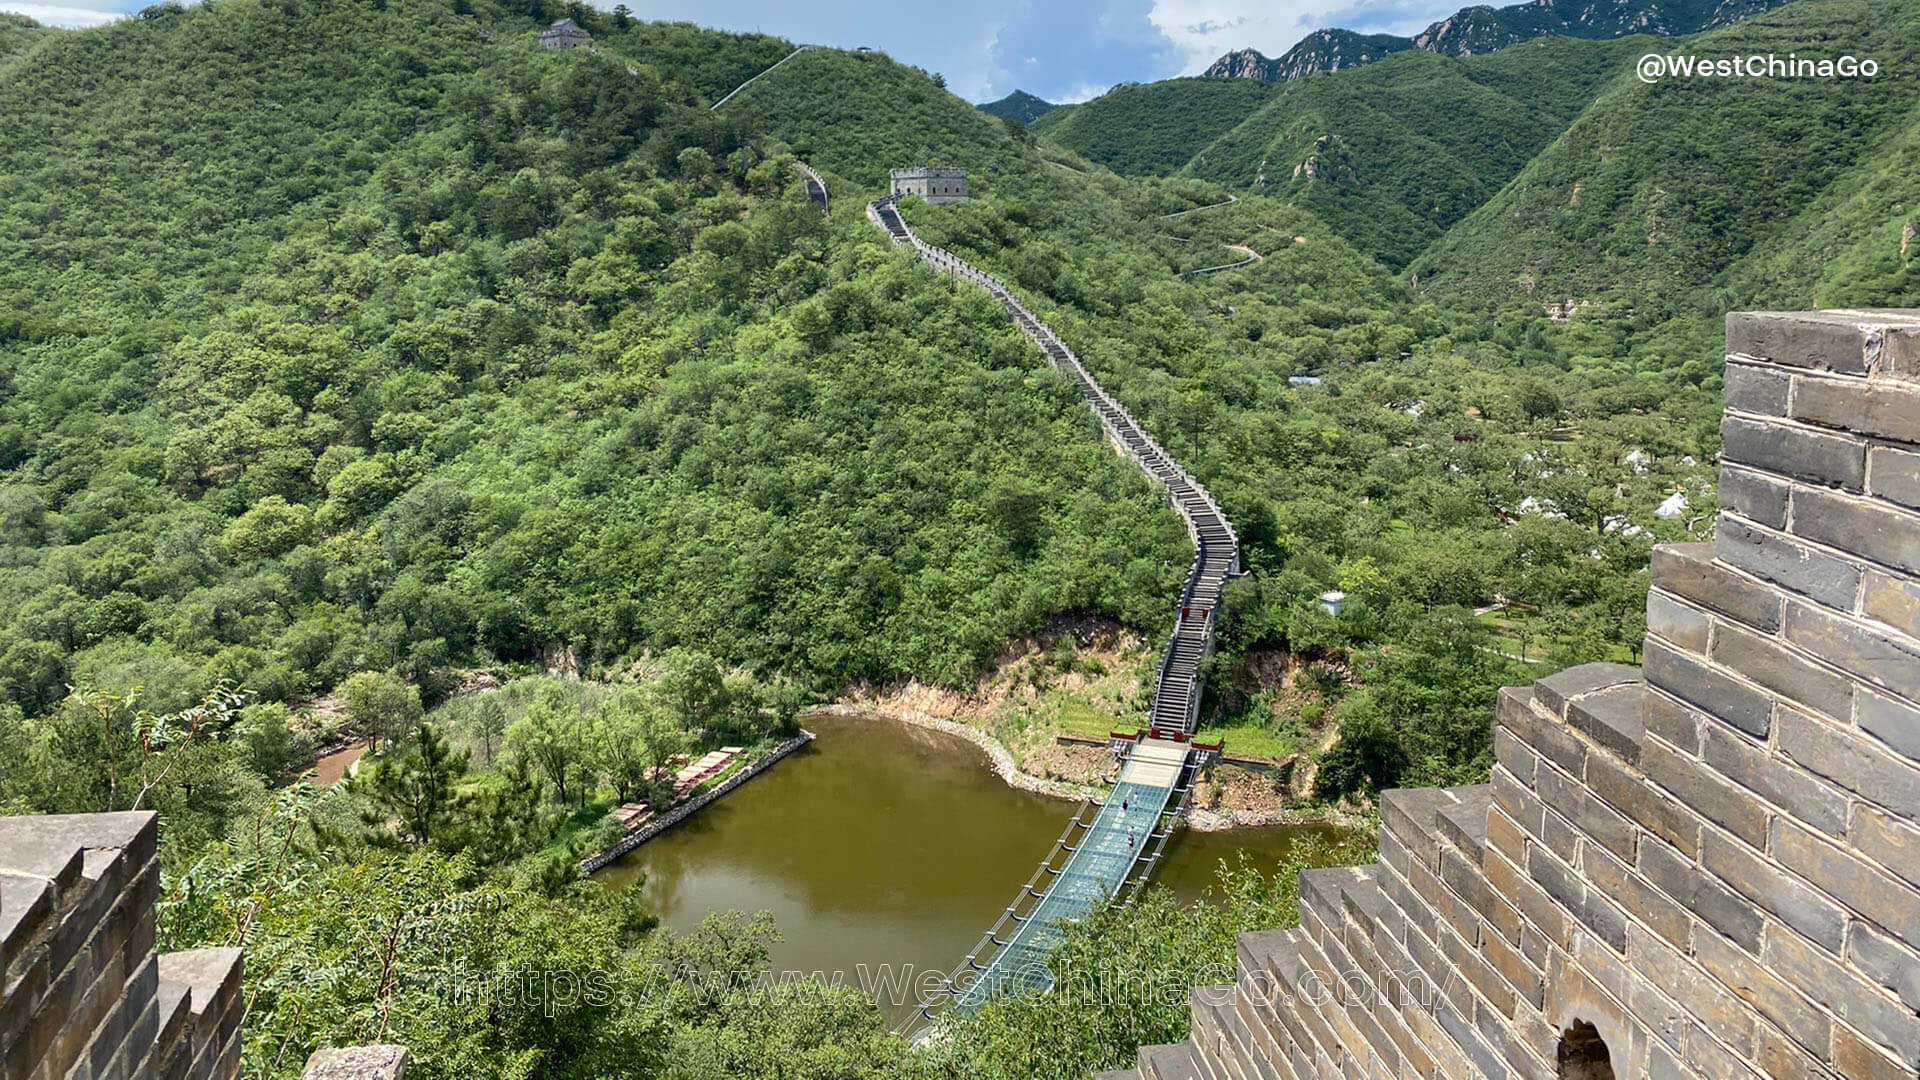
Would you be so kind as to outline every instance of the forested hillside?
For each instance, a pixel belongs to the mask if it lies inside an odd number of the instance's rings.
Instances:
[[[23,16],[0,11],[0,66],[4,66],[21,55],[44,38],[57,32]]]
[[[1046,115],[1035,127],[1035,132],[1123,175],[1169,175],[1180,170],[1203,147],[1238,123],[1273,95],[1272,88],[1256,81],[1186,78],[1118,87],[1090,101]]]
[[[740,917],[680,938],[574,877],[608,806],[655,789],[673,752],[791,735],[798,707],[860,683],[923,680],[965,690],[1006,642],[1061,617],[1099,616],[1158,639],[1191,551],[1179,523],[997,307],[894,251],[858,212],[899,165],[965,166],[975,198],[902,210],[918,230],[1006,279],[1230,512],[1255,575],[1230,586],[1203,714],[1208,733],[1301,753],[1317,799],[1360,805],[1379,787],[1483,778],[1494,689],[1550,665],[1636,656],[1650,544],[1699,536],[1711,514],[1721,363],[1704,321],[1650,338],[1650,321],[1762,298],[1909,302],[1913,84],[1615,88],[1575,120],[1635,46],[1552,41],[1470,61],[1411,56],[1265,93],[1266,106],[1204,154],[1211,175],[1124,177],[957,99],[934,77],[873,52],[807,51],[714,113],[707,106],[793,46],[537,0],[226,0],[44,39],[0,76],[0,693],[0,809],[28,813],[151,806],[162,811],[169,943],[247,942],[255,1072],[284,1077],[314,1044],[392,1038],[423,1051],[420,1076],[1080,1076],[1184,1031],[1178,1008],[1124,1019],[1074,1001],[1007,1003],[914,1057],[854,992],[694,994],[675,975],[751,972],[775,929]],[[393,939],[404,964],[501,972],[577,965],[664,990],[638,1003],[499,1012],[421,984],[372,986],[352,974],[375,933],[426,909],[440,915]],[[1195,912],[1150,899],[1137,934],[1104,919],[1071,941],[1084,957],[1198,966],[1230,955],[1235,919],[1283,920],[1291,879],[1239,874],[1228,907]],[[307,707],[381,741],[364,777],[326,795],[280,784],[310,758]],[[1891,0],[1829,0],[1820,13],[1873,25],[1884,65],[1908,62],[1915,20]],[[591,30],[598,51],[539,52],[534,29],[564,12]],[[1141,169],[1162,169],[1188,133],[1141,120]],[[797,183],[797,158],[825,172],[837,209],[824,220]],[[1547,298],[1650,299],[1551,322]],[[190,738],[155,717],[200,703],[215,738]],[[1393,270],[1451,223],[1454,230],[1404,278]],[[1030,1047],[1068,1030],[1068,1048],[1036,1066]],[[1350,594],[1338,619],[1316,603],[1331,588]],[[446,699],[461,681],[506,688]],[[1109,114],[1070,111],[1055,133]]]
[[[1648,39],[1601,41],[1545,37],[1488,55],[1457,59],[1420,51],[1404,52],[1363,68],[1305,79],[1286,85],[1266,104],[1192,154],[1183,174],[1257,191],[1310,208],[1361,249],[1393,266],[1404,266],[1456,222],[1487,201],[1578,116],[1602,86],[1627,75],[1630,60],[1646,50]]]
[[[1024,124],[1031,124],[1060,107],[1024,91],[1016,90],[1000,99],[977,106],[981,111],[1000,119],[1005,119]]]
[[[692,640],[725,658],[820,679],[958,676],[1045,611],[1091,605],[1144,620],[1160,607],[1182,540],[1144,486],[1085,437],[1091,423],[1060,384],[1024,379],[1017,339],[982,306],[915,300],[855,215],[828,226],[786,197],[791,175],[778,144],[748,138],[742,116],[684,107],[759,61],[753,41],[720,37],[706,50],[673,26],[634,33],[634,59],[669,58],[630,77],[612,57],[541,55],[510,35],[491,42],[425,6],[234,4],[68,36],[0,79],[0,108],[23,120],[0,133],[0,295],[4,295],[7,643],[0,683],[28,716],[51,709],[75,682],[181,704],[224,677],[270,701],[320,694],[356,670],[400,668],[430,686],[442,669],[564,646],[591,663]],[[671,65],[684,52],[717,69],[704,75]]]
[[[1920,63],[1920,11],[1890,0],[1805,0],[1692,40],[1686,50],[1711,56],[1785,55],[1876,58],[1883,74],[1873,79],[1815,78],[1621,80],[1503,191],[1411,266],[1436,296],[1473,303],[1577,301],[1643,326],[1715,316],[1729,304],[1837,302],[1864,303],[1912,291],[1915,281],[1900,238],[1913,219],[1914,174],[1908,163],[1920,85],[1904,75]]]

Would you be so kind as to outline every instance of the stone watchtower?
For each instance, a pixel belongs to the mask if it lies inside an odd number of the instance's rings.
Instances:
[[[1225,1077],[1913,1078],[1920,1070],[1920,312],[1838,312],[1731,315],[1717,541],[1655,550],[1643,668],[1588,664],[1500,694],[1493,740],[1498,763],[1487,786],[1385,792],[1377,863],[1302,874],[1300,928],[1241,935],[1235,984],[1194,990],[1190,1042],[1141,1049],[1137,1075],[1158,1080]]]
[[[569,50],[585,47],[591,44],[591,36],[570,18],[564,18],[557,21],[538,35],[538,43],[541,48],[551,50]]]
[[[895,196],[914,195],[933,205],[963,201],[968,197],[967,170],[955,168],[914,167],[890,170],[891,194]]]

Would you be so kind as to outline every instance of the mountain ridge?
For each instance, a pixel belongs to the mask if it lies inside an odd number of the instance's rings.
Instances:
[[[1499,8],[1484,4],[1466,7],[1432,23],[1417,35],[1365,34],[1335,27],[1316,30],[1275,59],[1249,48],[1227,53],[1204,71],[1206,78],[1248,78],[1264,82],[1283,82],[1378,61],[1391,54],[1414,49],[1459,57],[1479,55],[1548,35],[1601,39],[1640,34],[1679,36],[1723,27],[1740,19],[1778,7],[1785,0],[1532,0]]]
[[[998,118],[1024,124],[1030,124],[1060,107],[1035,95],[1017,89],[1004,97],[994,101],[980,104],[976,106],[981,111]]]

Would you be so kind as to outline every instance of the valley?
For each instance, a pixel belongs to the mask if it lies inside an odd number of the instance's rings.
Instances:
[[[1719,503],[1725,313],[1746,307],[1914,307],[1920,88],[1920,15],[1896,0],[1672,7],[1654,36],[1625,16],[1590,34],[1487,9],[1432,42],[1355,60],[1123,86],[1071,107],[1017,93],[978,109],[884,50],[801,43],[535,0],[221,0],[156,6],[96,30],[54,30],[1,16],[0,246],[0,814],[156,810],[161,947],[244,946],[247,1075],[292,1077],[311,1048],[387,1041],[414,1048],[417,1076],[1079,1078],[1190,1034],[1187,988],[1234,964],[1237,933],[1299,920],[1301,870],[1373,859],[1384,791],[1485,782],[1499,691],[1586,662],[1641,663],[1654,547],[1710,540]],[[875,710],[935,716],[1062,793],[1111,785],[1113,732],[1180,745],[1169,809],[1295,824],[1201,833],[1148,815],[1092,898],[1036,950],[1063,963],[1151,970],[1182,993],[1113,1009],[1065,994],[970,1001],[917,1047],[890,1035],[910,1014],[854,988],[755,985],[765,971],[891,962],[948,972],[980,931],[1048,895],[1040,860],[1067,804],[1006,785],[957,736],[850,715]],[[590,879],[581,860],[620,841],[622,807],[667,808],[678,772],[720,753],[736,766],[790,744],[804,724],[821,738]],[[1846,49],[1881,59],[1881,80],[1639,82],[1637,56]],[[525,1010],[447,990],[459,980],[550,969],[599,972],[626,996]],[[965,200],[888,196],[892,168],[965,168]],[[366,743],[353,779],[310,783],[316,750]],[[1130,825],[1092,801],[1085,832],[1114,842]],[[592,47],[543,49],[538,35],[565,17]],[[1159,883],[1107,908],[1140,864]]]

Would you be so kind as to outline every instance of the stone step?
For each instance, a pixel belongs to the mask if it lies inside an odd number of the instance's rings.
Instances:
[[[1194,1059],[1193,1046],[1189,1041],[1180,1043],[1143,1046],[1138,1051],[1139,1068],[1136,1074],[1140,1080],[1199,1080],[1200,1076]]]
[[[1476,865],[1481,863],[1487,835],[1487,812],[1492,803],[1492,785],[1479,785],[1455,790],[1461,801],[1439,808],[1437,815],[1437,824],[1441,836]]]
[[[1538,706],[1582,733],[1610,753],[1630,763],[1639,763],[1644,731],[1641,712],[1645,689],[1644,675],[1639,667],[1612,663],[1594,663],[1571,668],[1534,682],[1533,699]]]
[[[1444,839],[1439,827],[1439,813],[1443,809],[1481,798],[1486,788],[1482,787],[1395,789],[1382,792],[1380,803],[1381,827],[1389,833],[1420,863],[1431,868],[1437,865],[1439,849]]]

